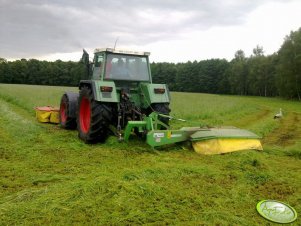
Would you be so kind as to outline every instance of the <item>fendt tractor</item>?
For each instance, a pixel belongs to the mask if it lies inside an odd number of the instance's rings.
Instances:
[[[150,52],[141,52],[117,50],[111,48],[95,49],[93,63],[89,62],[89,54],[84,50],[82,60],[85,64],[90,78],[89,80],[81,80],[79,84],[79,93],[67,92],[63,94],[60,104],[60,125],[66,129],[77,129],[80,138],[86,143],[95,143],[99,141],[105,141],[110,131],[117,136],[120,141],[129,139],[130,135],[134,134],[145,139],[150,146],[154,147],[186,141],[191,141],[193,147],[196,152],[204,154],[214,154],[223,153],[247,149],[253,149],[262,150],[261,144],[257,135],[249,131],[240,129],[233,127],[219,128],[209,127],[184,127],[180,129],[174,130],[169,127],[169,121],[176,118],[170,117],[170,95],[167,85],[163,84],[153,84],[152,80],[149,61]],[[183,119],[176,119],[183,121]]]
[[[150,52],[139,52],[119,50],[108,48],[103,48],[94,50],[94,57],[92,67],[91,80],[81,80],[79,84],[79,93],[66,92],[61,98],[60,109],[60,123],[63,128],[70,129],[77,129],[79,133],[79,137],[86,143],[94,143],[100,141],[104,141],[108,135],[109,129],[122,140],[122,131],[129,121],[141,121],[152,112],[157,112],[165,115],[169,114],[170,110],[169,106],[170,98],[168,87],[164,84],[153,84],[152,80],[149,61]],[[82,59],[89,70],[90,66],[88,53],[84,50]],[[145,135],[146,131],[142,126],[138,125],[135,130],[138,135]],[[158,116],[164,124],[168,124],[169,117]]]

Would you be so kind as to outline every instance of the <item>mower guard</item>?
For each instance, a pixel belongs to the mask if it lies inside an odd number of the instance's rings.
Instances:
[[[258,150],[263,150],[260,140],[260,137],[253,133],[249,131],[237,128],[209,128],[211,129],[198,131],[191,135],[190,138],[193,147],[196,152],[202,154],[216,154],[232,152],[242,150],[251,150],[249,149]]]

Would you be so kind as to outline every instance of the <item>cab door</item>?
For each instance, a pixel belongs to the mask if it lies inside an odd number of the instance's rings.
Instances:
[[[104,66],[104,54],[102,53],[96,53],[94,56],[94,61],[93,70],[92,79],[95,80],[100,80],[103,74]]]

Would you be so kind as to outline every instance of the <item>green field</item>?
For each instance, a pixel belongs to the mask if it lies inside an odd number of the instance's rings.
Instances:
[[[301,103],[273,98],[247,97],[185,93],[172,93],[171,114],[176,117],[185,118],[188,122],[171,122],[172,127],[177,128],[182,126],[205,125],[231,125],[250,130],[262,136],[264,151],[244,151],[221,155],[209,156],[198,155],[186,144],[172,146],[158,150],[153,150],[136,137],[128,143],[119,143],[112,135],[104,144],[88,145],[77,139],[77,132],[64,130],[56,125],[38,123],[35,118],[34,106],[59,105],[61,94],[66,90],[78,90],[75,88],[0,84],[0,225],[42,225],[46,224],[63,225],[137,225],[141,224],[156,225],[274,225],[259,216],[255,208],[258,201],[265,199],[274,199],[289,203],[301,215]],[[278,112],[281,107],[284,114],[283,120],[274,120],[273,115]],[[301,225],[300,216],[293,225]]]

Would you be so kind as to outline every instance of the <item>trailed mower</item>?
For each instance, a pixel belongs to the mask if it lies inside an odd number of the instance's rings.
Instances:
[[[149,60],[150,52],[142,52],[119,50],[108,48],[103,48],[94,50],[94,58],[92,63],[89,62],[89,54],[84,50],[82,61],[86,64],[87,72],[90,76],[90,80],[81,80],[79,84],[79,93],[69,92],[65,92],[61,98],[59,116],[61,128],[70,129],[78,129],[79,138],[86,143],[104,142],[110,132],[116,135],[120,141],[128,141],[131,135],[134,134],[146,140],[149,145],[153,147],[176,143],[190,140],[195,151],[206,154],[211,154],[222,153],[246,149],[255,149],[262,150],[262,146],[257,135],[249,131],[236,128],[214,128],[186,127],[174,130],[170,128],[169,123],[173,118],[170,114],[170,96],[168,88],[166,84],[156,84],[152,82]]]

